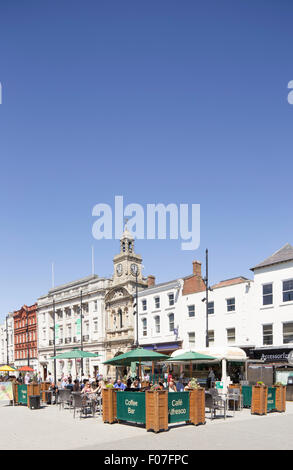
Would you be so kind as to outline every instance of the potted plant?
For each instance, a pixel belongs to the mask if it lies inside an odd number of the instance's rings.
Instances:
[[[268,387],[262,381],[258,381],[252,388],[251,414],[255,414],[262,415],[268,414],[267,413]]]
[[[205,424],[205,392],[203,388],[197,382],[196,378],[192,378],[189,382],[185,390],[189,392],[189,407],[190,423],[195,424],[193,425]]]
[[[145,392],[146,414],[146,430],[152,430],[158,432],[161,430],[168,430],[168,394],[167,390],[161,390],[159,384],[154,384],[151,389]]]
[[[276,406],[275,410],[279,412],[285,412],[286,408],[286,386],[284,386],[281,382],[277,382],[276,384],[275,382],[274,388],[276,389],[275,402],[275,406]]]

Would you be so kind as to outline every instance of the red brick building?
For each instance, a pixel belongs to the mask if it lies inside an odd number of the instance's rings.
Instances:
[[[31,306],[24,305],[20,310],[14,312],[13,316],[14,320],[14,337],[15,359],[15,367],[27,366],[28,365],[36,370],[38,366],[37,327],[37,302]]]
[[[188,295],[194,293],[205,291],[206,287],[204,282],[202,278],[201,267],[201,263],[198,261],[193,261],[193,274],[189,276],[187,276],[183,278],[184,282],[183,291],[182,290],[182,295]]]

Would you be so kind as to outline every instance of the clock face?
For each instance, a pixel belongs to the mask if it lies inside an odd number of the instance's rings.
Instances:
[[[131,264],[131,270],[132,274],[136,275],[137,271],[138,273],[138,268],[136,264]]]
[[[121,275],[123,270],[122,265],[121,263],[117,265],[116,270],[116,271],[119,276]]]

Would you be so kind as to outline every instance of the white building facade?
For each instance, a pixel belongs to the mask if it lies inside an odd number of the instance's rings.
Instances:
[[[53,375],[54,371],[54,360],[50,358],[54,355],[54,310],[53,299],[55,304],[55,331],[56,351],[57,355],[62,353],[81,348],[81,334],[82,336],[83,350],[100,355],[94,358],[84,358],[83,363],[83,370],[85,375],[92,375],[103,371],[103,363],[105,356],[104,340],[105,320],[104,299],[106,290],[111,284],[111,280],[92,275],[85,278],[51,289],[48,294],[38,299],[38,338],[39,368],[45,380],[49,372]],[[65,359],[56,361],[56,376],[59,380],[63,374],[74,376],[81,371],[81,360],[75,360]],[[82,327],[81,324],[81,304],[82,306]]]
[[[208,330],[209,346],[218,347],[236,346],[244,350],[251,359],[262,359],[268,363],[287,364],[289,352],[293,350],[293,247],[287,244],[267,259],[253,268],[254,278],[248,279],[242,276],[220,282],[212,287],[208,294]],[[171,341],[171,328],[177,334],[172,336],[183,349],[202,350],[206,348],[206,296],[205,287],[201,275],[200,263],[194,262],[195,267],[193,277],[186,277],[172,282],[159,285],[140,292],[139,331],[139,341],[140,345],[156,349],[160,343],[164,344]],[[168,295],[173,292],[176,300],[172,306],[168,306]],[[160,307],[156,308],[156,297],[160,297]],[[174,323],[170,324],[170,312],[174,317]],[[167,353],[168,348],[161,348],[162,352]],[[176,283],[181,287],[175,288]]]

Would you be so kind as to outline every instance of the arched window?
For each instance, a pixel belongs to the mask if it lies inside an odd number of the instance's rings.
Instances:
[[[169,315],[169,331],[172,332],[174,331],[174,314],[172,313],[170,314]]]
[[[125,252],[125,243],[123,240],[122,245],[122,251]]]
[[[128,242],[128,250],[131,254],[132,250],[132,242]]]

